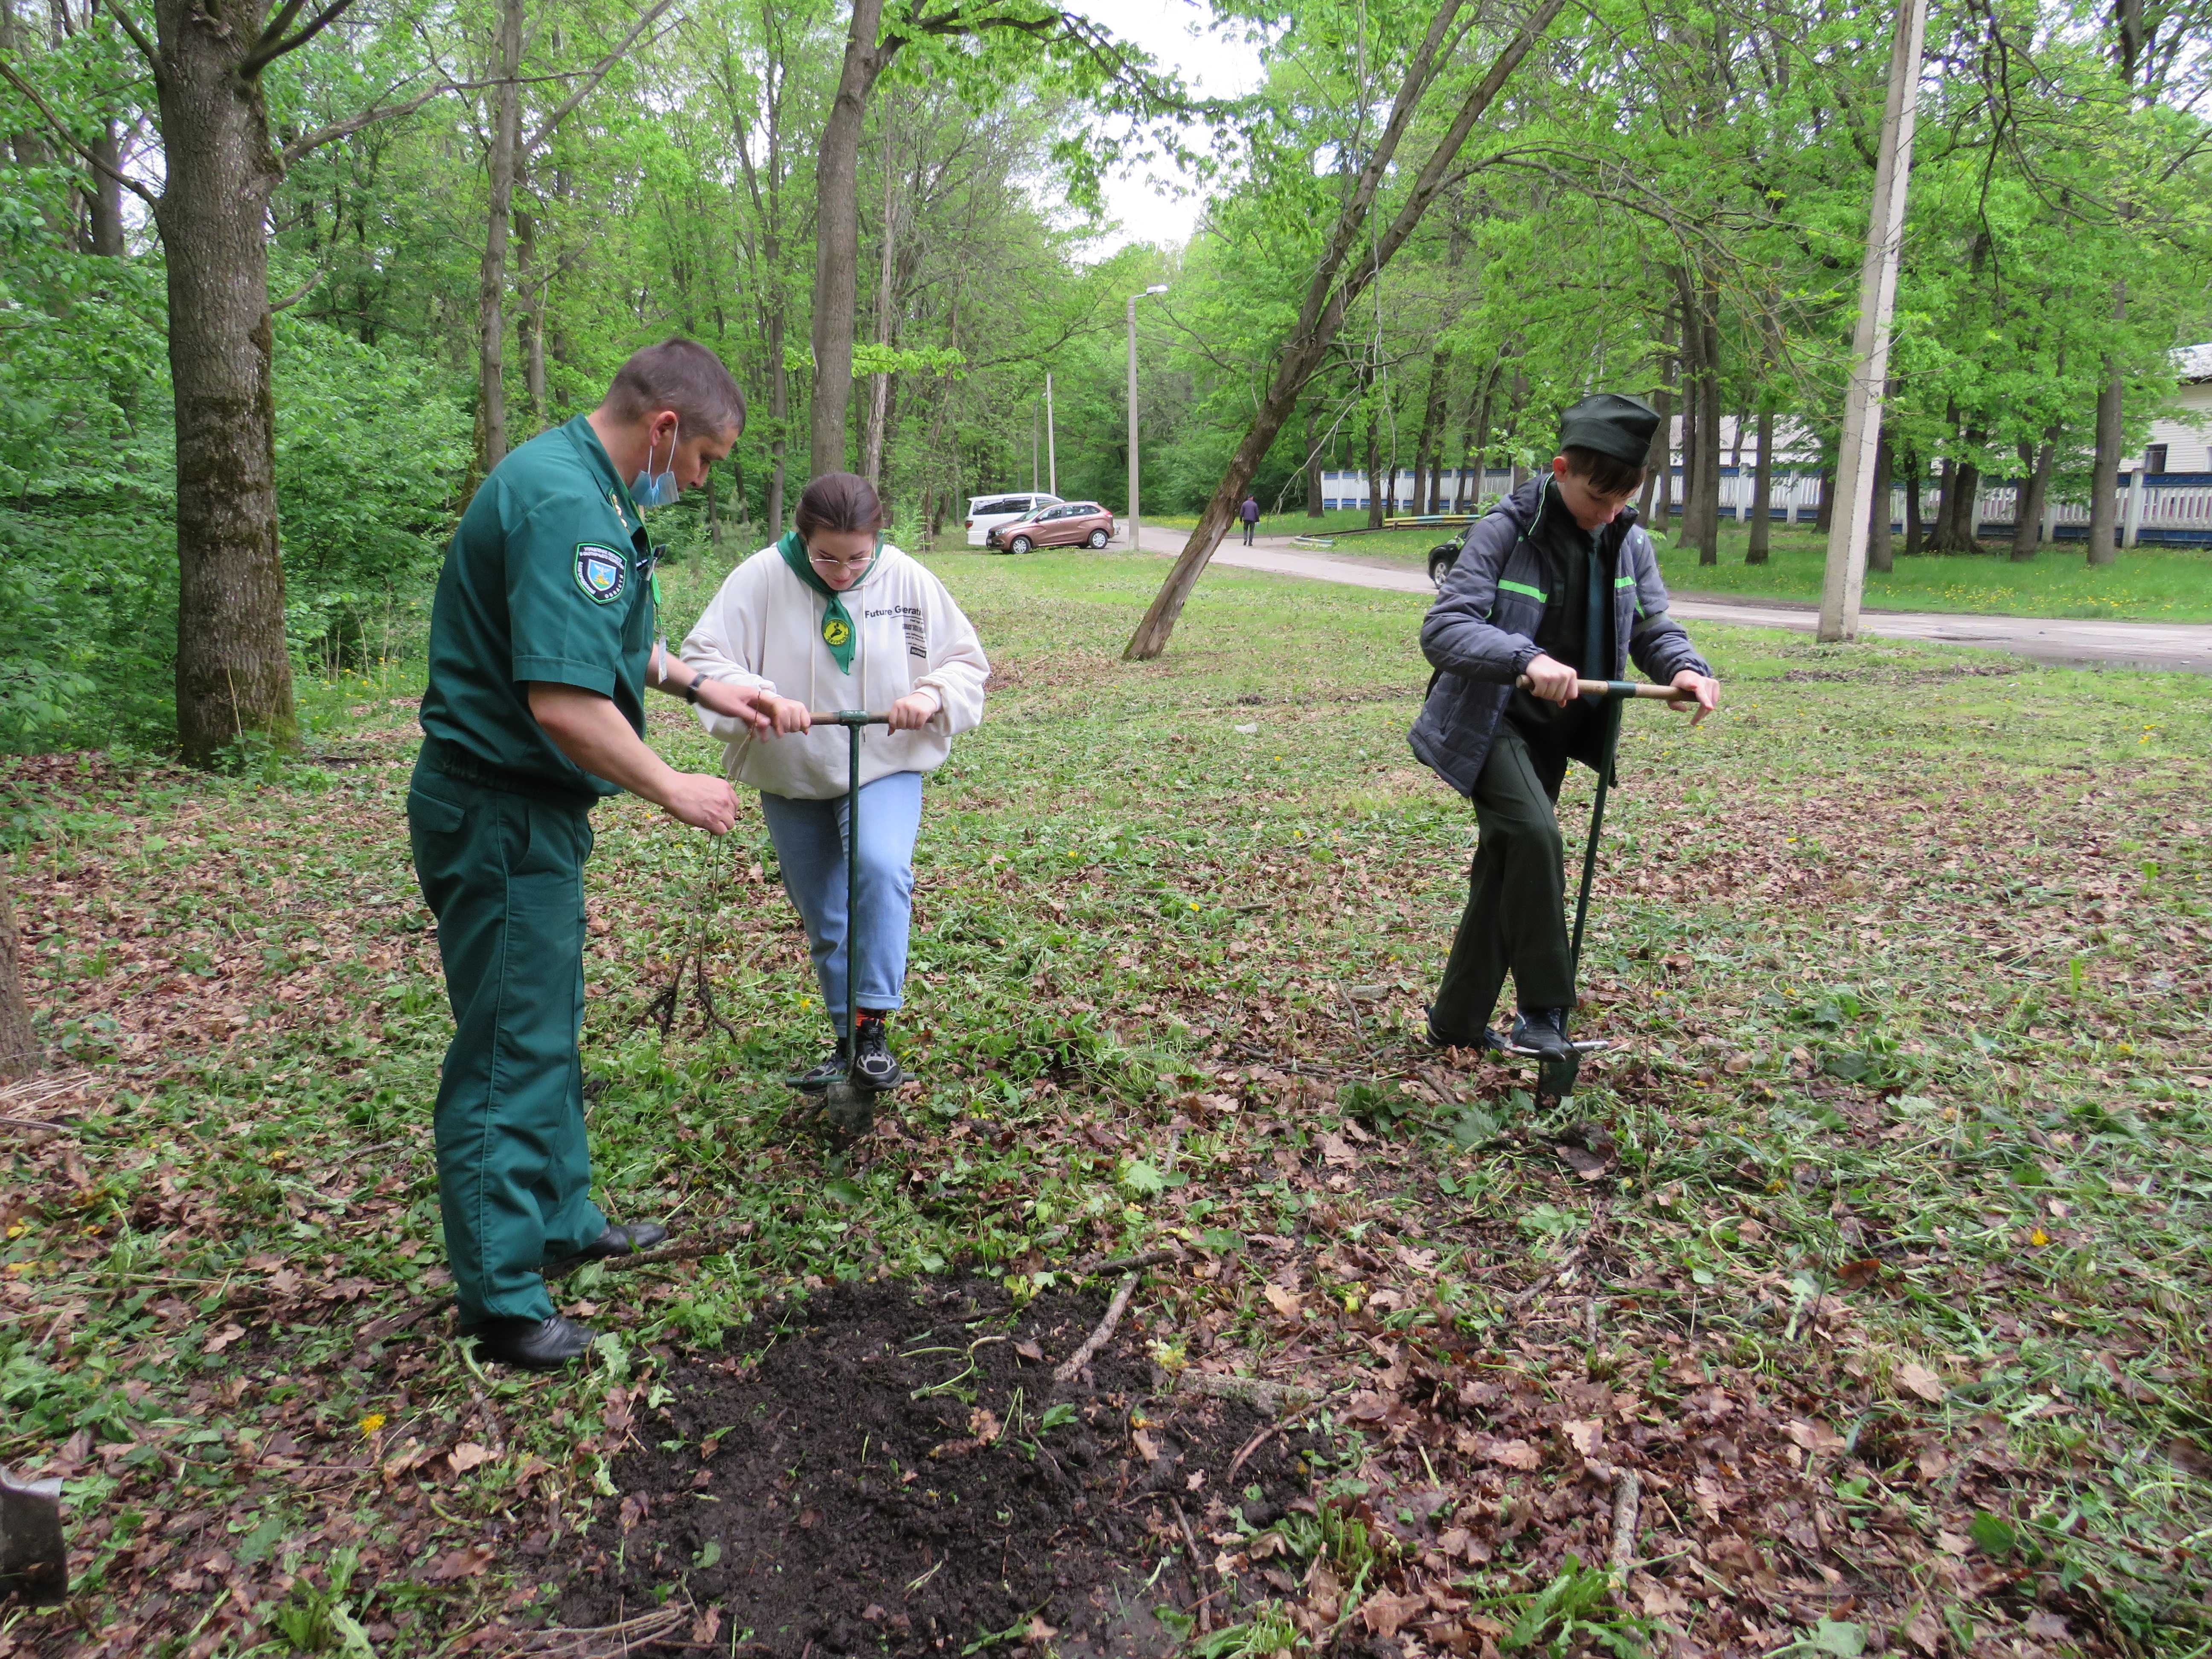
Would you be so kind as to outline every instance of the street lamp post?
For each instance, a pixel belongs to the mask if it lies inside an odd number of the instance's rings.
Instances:
[[[1167,292],[1167,284],[1154,284],[1137,295],[1129,296],[1127,304],[1127,506],[1128,545],[1132,550],[1139,550],[1139,431],[1135,307],[1139,298]]]

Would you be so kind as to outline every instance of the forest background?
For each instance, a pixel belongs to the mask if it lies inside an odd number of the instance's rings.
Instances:
[[[286,675],[387,665],[418,652],[443,542],[474,485],[511,444],[592,404],[630,349],[678,331],[710,342],[740,375],[753,417],[714,483],[656,521],[674,556],[733,560],[781,528],[809,471],[838,460],[880,482],[902,544],[957,539],[966,497],[1041,477],[1040,392],[1052,373],[1059,492],[1125,508],[1127,296],[1166,283],[1134,309],[1146,508],[1194,513],[1215,493],[1264,399],[1312,275],[1434,21],[1420,7],[1222,0],[1215,18],[1265,56],[1262,89],[1235,103],[1200,100],[1105,25],[1015,0],[920,5],[718,0],[229,6],[248,95],[212,139],[184,7],[0,0],[0,746],[131,743],[204,761],[295,735]],[[1252,477],[1270,510],[1319,510],[1318,468],[1414,466],[1429,494],[1450,468],[1541,460],[1562,405],[1593,386],[1642,389],[1688,421],[1677,541],[1714,545],[1722,417],[1796,419],[1831,447],[1840,411],[1893,9],[1831,0],[1781,0],[1746,12],[1649,0],[1598,0],[1558,13],[1450,163],[1433,204],[1385,264],[1377,243],[1414,180],[1392,166],[1345,262],[1370,276]],[[1908,550],[1971,547],[1977,477],[2006,475],[2081,500],[2173,392],[2175,346],[2212,336],[2203,1],[1944,0],[1931,17],[1882,465],[1942,481],[1942,504]],[[1188,243],[1115,242],[1098,186],[1131,156],[1183,176],[1206,206]],[[1435,143],[1458,97],[1530,13],[1457,7],[1436,94],[1411,105],[1411,143]],[[273,404],[273,497],[253,516],[252,404]],[[206,549],[228,536],[252,580],[212,588]],[[259,605],[282,657],[221,630]],[[237,199],[206,193],[211,142]],[[198,678],[206,706],[180,708],[170,688]]]

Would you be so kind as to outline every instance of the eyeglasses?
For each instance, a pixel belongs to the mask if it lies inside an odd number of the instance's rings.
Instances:
[[[840,560],[826,556],[809,548],[809,559],[817,568],[828,572],[842,572],[856,573],[863,571],[871,564],[875,555],[872,553],[857,559]]]

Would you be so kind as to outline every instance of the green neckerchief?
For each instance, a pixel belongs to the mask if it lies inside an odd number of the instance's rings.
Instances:
[[[855,647],[855,628],[839,592],[828,586],[815,570],[802,538],[795,529],[786,533],[775,545],[785,562],[803,583],[828,601],[821,623],[820,637],[842,673],[849,673]]]

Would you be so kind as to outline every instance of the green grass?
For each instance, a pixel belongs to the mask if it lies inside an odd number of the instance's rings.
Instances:
[[[1892,572],[1867,574],[1863,601],[1869,608],[2172,623],[2212,623],[2212,549],[2142,547],[2123,552],[2112,566],[2090,567],[2081,543],[2061,543],[2023,563],[2012,562],[2008,543],[1977,555],[1934,555],[1895,558]],[[1721,530],[1718,564],[1699,567],[1695,551],[1662,544],[1661,567],[1671,592],[1765,597],[1818,603],[1826,556],[1826,539],[1809,529],[1775,529],[1770,563],[1753,567],[1742,562],[1748,530],[1730,526]]]
[[[1413,646],[1421,598],[1211,571],[1158,664],[1118,659],[1162,566],[1132,555],[935,557],[997,666],[989,716],[931,786],[902,1051],[921,1080],[897,1104],[904,1133],[832,1159],[793,1122],[778,1074],[819,1048],[824,1023],[757,809],[715,844],[627,799],[597,812],[585,1065],[608,1084],[590,1119],[601,1200],[620,1218],[665,1216],[718,1254],[625,1274],[587,1268],[561,1295],[614,1336],[588,1372],[550,1380],[470,1374],[449,1344],[427,1115],[448,1020],[400,820],[414,716],[398,676],[307,688],[324,761],[228,780],[94,758],[23,765],[5,783],[32,994],[58,1061],[93,1072],[65,1133],[0,1138],[0,1463],[64,1474],[82,1593],[61,1613],[0,1609],[0,1635],[33,1653],[276,1655],[339,1608],[387,1659],[452,1651],[466,1633],[534,1620],[561,1568],[516,1547],[597,1516],[622,1424],[652,1413],[659,1350],[715,1342],[809,1279],[975,1267],[1028,1291],[1085,1256],[1179,1243],[1191,1260],[1150,1279],[1127,1326],[1169,1369],[1237,1370],[1341,1390],[1317,1411],[1348,1459],[1322,1510],[1273,1529],[1350,1586],[1455,1601],[1464,1633],[1542,1645],[1670,1625],[1706,1651],[1887,1632],[1889,1648],[1967,1651],[2035,1618],[2045,1650],[2203,1653],[2212,1422],[2202,1311],[2212,1290],[2212,906],[2206,898],[2212,684],[2196,677],[2045,669],[1906,643],[1825,648],[1782,633],[1699,629],[1728,685],[1722,716],[1697,731],[1657,708],[1630,714],[1585,972],[1585,1026],[1617,1040],[1571,1103],[1538,1111],[1517,1073],[1428,1052],[1414,1037],[1462,896],[1472,817],[1404,748],[1427,672]],[[1259,1601],[1217,1610],[1223,1646],[1311,1645],[1354,1609],[1256,1586],[1262,1551],[1200,1492],[1182,1499]],[[1638,1573],[1607,1607],[1605,1492],[1583,1476],[1573,1433],[1646,1470]],[[665,1043],[643,1010],[696,944],[737,1041],[690,1013]],[[1608,1127],[1618,1159],[1586,1182],[1553,1148],[1577,1121]],[[688,711],[660,703],[652,735],[681,764],[713,761]],[[663,575],[676,634],[720,574],[700,562]],[[1572,857],[1589,796],[1578,774],[1562,809]],[[498,1449],[456,1474],[459,1443]]]

